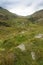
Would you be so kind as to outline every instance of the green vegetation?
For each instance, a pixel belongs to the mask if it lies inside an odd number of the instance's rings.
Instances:
[[[43,65],[43,10],[41,10],[37,12],[30,16],[25,17],[19,16],[8,11],[9,10],[3,9],[1,6],[0,9],[0,65]],[[24,48],[22,46],[21,48],[18,46],[22,44],[25,48],[24,52],[22,49]]]

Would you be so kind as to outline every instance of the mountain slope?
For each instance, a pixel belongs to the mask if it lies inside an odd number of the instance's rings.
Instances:
[[[38,11],[31,15],[32,16],[25,17],[19,16],[10,12],[7,10],[1,7],[0,8],[0,37],[1,35],[0,39],[2,36],[4,39],[5,35],[9,36],[7,35],[14,33],[18,33],[24,30],[27,30],[30,26],[30,25],[34,23],[37,24],[35,23],[42,25],[43,25],[43,10]],[[8,34],[8,32],[9,32],[9,33]]]
[[[17,17],[17,15],[12,13],[5,9],[1,7],[0,8],[0,16],[2,13],[2,15],[7,17],[8,15],[8,19],[9,18]]]
[[[0,8],[0,22],[2,22],[7,23],[11,25],[13,21],[13,19],[14,19],[19,16],[17,16],[17,15],[12,13],[5,9],[1,7]],[[12,21],[12,22],[11,23],[11,21]]]
[[[29,21],[30,20],[34,23],[43,23],[42,20],[43,22],[43,10],[40,10],[36,12],[29,17]]]
[[[0,39],[2,37],[3,38],[7,35],[8,36],[10,34],[11,35],[18,32],[22,30],[25,30],[28,26],[27,25],[29,24],[27,19],[25,17],[21,17],[17,15],[12,13],[5,9],[1,7],[0,8]],[[8,32],[9,32],[10,33],[8,33]]]

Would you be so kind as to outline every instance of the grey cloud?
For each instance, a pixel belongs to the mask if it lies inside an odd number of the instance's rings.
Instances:
[[[15,11],[15,9],[17,10],[17,9],[21,11],[22,10],[22,12],[25,12],[30,9],[31,10],[32,9],[33,12],[34,11],[42,8],[43,9],[43,0],[4,0],[2,1],[2,0],[0,0],[0,6],[1,6],[7,9],[10,10],[10,9],[13,9]],[[24,8],[25,10],[23,10]],[[18,8],[19,8],[19,9]],[[21,9],[21,10],[20,9]]]

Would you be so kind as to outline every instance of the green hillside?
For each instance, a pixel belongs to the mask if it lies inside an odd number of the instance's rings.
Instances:
[[[32,16],[27,16],[25,17],[19,16],[10,12],[7,10],[1,7],[0,8],[0,65],[43,65],[43,10],[38,11],[31,15]]]

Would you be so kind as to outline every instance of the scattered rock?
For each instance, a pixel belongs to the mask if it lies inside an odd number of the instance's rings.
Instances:
[[[34,37],[36,38],[42,38],[43,36],[43,34],[39,34]]]
[[[32,51],[31,54],[33,60],[35,60],[35,52]]]
[[[20,49],[23,51],[27,50],[25,49],[25,45],[23,44],[21,44],[16,47]]]
[[[24,31],[21,32],[22,34],[26,32]]]

